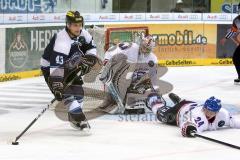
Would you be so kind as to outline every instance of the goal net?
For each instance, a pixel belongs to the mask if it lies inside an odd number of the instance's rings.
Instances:
[[[104,54],[109,48],[118,43],[123,42],[134,42],[139,44],[141,36],[148,35],[149,33],[148,27],[143,26],[141,27],[116,27],[106,28],[97,26],[93,26],[88,29],[88,30],[91,35],[92,35],[97,47],[98,54],[102,59],[104,58]]]

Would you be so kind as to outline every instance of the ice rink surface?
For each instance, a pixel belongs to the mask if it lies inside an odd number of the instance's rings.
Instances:
[[[176,127],[168,126],[154,120],[149,114],[139,117],[121,116],[117,115],[113,116],[107,115],[89,121],[92,128],[90,137],[82,135],[77,131],[70,127],[68,123],[60,120],[56,117],[53,111],[47,111],[19,141],[20,144],[16,146],[9,144],[37,115],[53,97],[48,90],[44,82],[43,77],[36,78],[0,83],[0,160],[102,160],[183,160],[204,159],[231,160],[240,158],[240,150],[233,149],[222,145],[198,138],[183,138],[180,133],[180,129]],[[237,77],[233,66],[228,67],[173,67],[161,78],[175,85],[173,91],[182,97],[191,100],[202,102],[211,96],[215,96],[221,100],[225,107],[239,118],[240,108],[240,98],[239,96],[240,86],[233,85],[233,79]],[[202,133],[202,135],[220,140],[240,146],[240,129],[225,129],[216,131]]]

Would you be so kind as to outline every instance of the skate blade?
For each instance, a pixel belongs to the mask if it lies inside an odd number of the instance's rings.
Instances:
[[[88,136],[92,135],[91,129],[89,128],[85,128],[81,130],[79,130],[79,134],[82,136]]]
[[[79,127],[76,132],[78,132],[77,135],[84,137],[84,136],[88,136],[92,135],[91,130],[88,128],[80,129]]]
[[[90,136],[92,134],[90,128],[88,128],[80,129],[80,128],[75,126],[75,125],[70,124],[72,128],[76,129],[80,136]]]

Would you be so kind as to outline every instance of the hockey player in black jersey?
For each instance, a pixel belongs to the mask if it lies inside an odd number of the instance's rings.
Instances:
[[[94,57],[96,57],[96,48],[94,44],[92,36],[83,28],[84,22],[83,18],[78,11],[68,11],[66,15],[66,27],[57,34],[53,36],[49,43],[45,49],[41,59],[41,69],[44,76],[46,82],[57,100],[63,102],[68,108],[68,119],[71,125],[75,128],[82,130],[89,130],[90,127],[84,114],[82,110],[83,102],[84,92],[82,87],[83,81],[81,77],[85,74],[88,73],[95,62]]]

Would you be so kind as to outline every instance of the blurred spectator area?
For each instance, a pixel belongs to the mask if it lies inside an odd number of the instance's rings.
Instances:
[[[127,13],[131,12],[135,13],[140,12],[185,12],[191,13],[195,12],[199,13],[209,13],[210,11],[210,0],[114,0],[113,3],[113,12],[116,13]]]
[[[236,13],[238,10],[237,4],[239,3],[239,0],[0,0],[0,13],[59,13],[63,13],[69,10],[78,10],[82,13],[144,13],[157,12],[161,13],[166,12],[173,12],[196,13]]]

